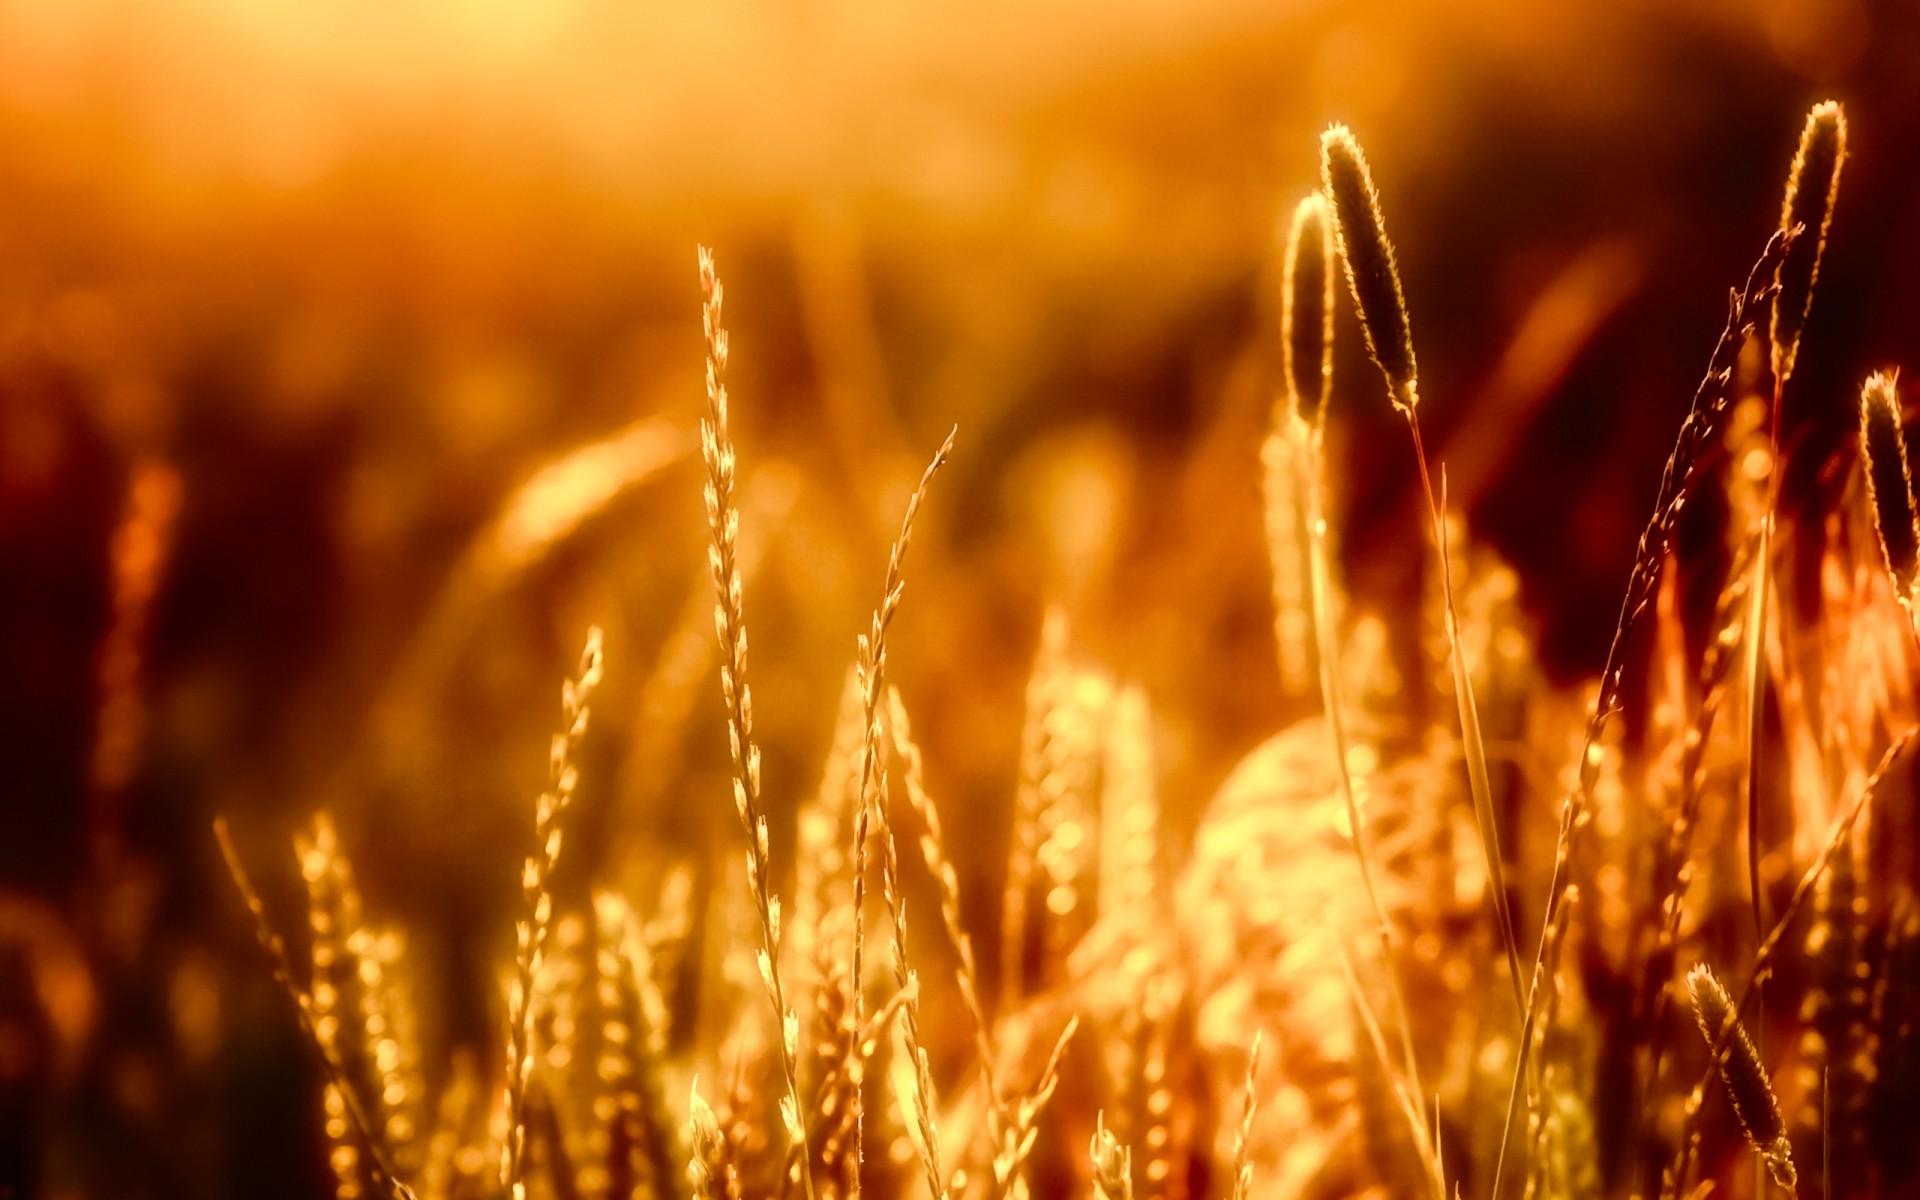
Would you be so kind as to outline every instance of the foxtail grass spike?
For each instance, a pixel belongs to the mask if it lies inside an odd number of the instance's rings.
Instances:
[[[1920,518],[1915,512],[1910,467],[1901,421],[1897,371],[1890,370],[1869,376],[1862,389],[1860,405],[1861,451],[1871,507],[1886,565],[1896,596],[1912,618],[1920,578]]]
[[[1737,1116],[1752,1145],[1764,1157],[1770,1176],[1782,1187],[1793,1192],[1797,1178],[1779,1104],[1757,1050],[1740,1022],[1732,1000],[1704,963],[1689,972],[1688,983],[1697,1021],[1710,1049],[1723,1041],[1722,1032],[1728,1031],[1715,1065]]]
[[[1369,352],[1386,377],[1395,406],[1409,411],[1417,404],[1416,365],[1407,311],[1391,245],[1363,150],[1345,125],[1335,124],[1322,135],[1322,180],[1332,214],[1335,236]]]
[[[1334,307],[1333,244],[1329,234],[1327,205],[1324,197],[1316,192],[1302,199],[1294,210],[1285,252],[1282,303],[1283,362],[1291,414],[1314,428],[1322,423],[1331,388]]]
[[[1778,294],[1774,304],[1770,333],[1773,374],[1782,384],[1792,373],[1837,198],[1846,152],[1847,129],[1844,110],[1837,101],[1824,101],[1809,112],[1791,168],[1782,209],[1781,230],[1799,228],[1804,232],[1788,249],[1777,274]]]

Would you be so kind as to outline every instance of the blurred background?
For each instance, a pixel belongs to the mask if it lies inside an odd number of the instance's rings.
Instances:
[[[1347,121],[1371,154],[1413,311],[1427,439],[1476,535],[1515,565],[1548,677],[1573,688],[1599,667],[1638,530],[1726,304],[1778,217],[1782,181],[1809,104],[1845,101],[1853,151],[1789,410],[1790,448],[1810,487],[1850,427],[1859,378],[1920,348],[1920,8],[1894,0],[1621,0],[1600,4],[1020,0],[641,3],[621,1],[0,0],[0,1195],[222,1196],[327,1194],[315,1066],[261,958],[209,831],[225,814],[277,921],[296,930],[303,911],[289,837],[320,806],[334,809],[372,911],[412,930],[432,1054],[495,1044],[496,993],[559,689],[590,622],[607,628],[607,677],[586,759],[573,878],[617,881],[637,845],[703,860],[736,844],[711,632],[696,422],[704,405],[696,243],[713,246],[726,287],[758,721],[780,859],[796,799],[811,793],[908,486],[951,426],[958,445],[922,516],[890,659],[926,750],[972,911],[992,913],[1016,771],[1023,688],[1049,604],[1069,614],[1076,649],[1153,697],[1162,792],[1176,837],[1244,753],[1289,719],[1275,667],[1256,452],[1276,393],[1276,231],[1315,177],[1320,129]],[[1355,606],[1391,617],[1417,604],[1420,536],[1406,442],[1342,301],[1332,427],[1342,548]]]

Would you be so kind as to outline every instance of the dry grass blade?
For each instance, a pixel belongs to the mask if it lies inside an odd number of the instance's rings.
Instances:
[[[1688,984],[1697,1023],[1710,1049],[1716,1047],[1714,1063],[1741,1125],[1752,1145],[1763,1157],[1775,1182],[1792,1192],[1798,1181],[1778,1101],[1764,1066],[1727,993],[1704,963],[1689,972]]]
[[[1861,454],[1876,533],[1894,593],[1912,623],[1916,623],[1916,601],[1920,599],[1920,516],[1915,512],[1910,462],[1902,426],[1897,369],[1871,375],[1862,387],[1860,404]]]
[[[777,1021],[785,1089],[780,1108],[807,1200],[814,1196],[806,1112],[802,1104],[798,1079],[798,1018],[788,1004],[780,964],[780,909],[769,879],[770,853],[766,820],[762,805],[760,753],[753,739],[751,695],[747,680],[747,640],[738,550],[739,517],[735,496],[735,453],[728,426],[728,400],[725,382],[729,345],[723,322],[723,292],[710,251],[702,246],[698,253],[703,299],[702,321],[707,350],[705,379],[708,407],[702,426],[702,449],[708,475],[705,496],[711,542],[709,557],[717,599],[716,628],[723,657],[721,675],[734,773],[733,788],[736,811],[748,837],[747,878],[760,925],[759,970]]]
[[[1386,377],[1395,405],[1409,411],[1417,405],[1416,362],[1399,274],[1364,153],[1346,125],[1335,124],[1321,138],[1322,182],[1332,213],[1334,232],[1369,352]]]
[[[589,629],[577,675],[562,686],[563,727],[551,741],[548,788],[537,800],[535,819],[535,851],[526,858],[522,876],[523,912],[516,924],[516,973],[510,998],[509,1053],[506,1090],[508,1126],[501,1157],[501,1181],[513,1200],[524,1199],[528,1125],[528,1094],[534,1061],[532,1044],[534,992],[553,927],[553,906],[550,879],[563,843],[563,821],[579,782],[575,757],[588,726],[591,699],[602,677],[602,635],[598,628]]]
[[[1393,952],[1392,927],[1374,881],[1366,826],[1355,796],[1339,686],[1338,654],[1331,612],[1328,553],[1325,541],[1325,519],[1318,507],[1318,479],[1309,480],[1310,592],[1318,650],[1321,691],[1339,787],[1344,803],[1363,886],[1375,923],[1401,1040],[1406,1079],[1418,1090],[1418,1066],[1407,1010]],[[1416,1126],[1423,1130],[1424,1122],[1416,1121]]]
[[[1453,589],[1451,560],[1446,523],[1446,476],[1443,466],[1439,504],[1430,509],[1441,566],[1442,597],[1452,679],[1472,802],[1488,875],[1488,884],[1508,962],[1509,976],[1517,1011],[1523,1019],[1526,1005],[1523,999],[1517,937],[1508,901],[1503,856],[1495,815],[1485,746],[1471,674],[1466,663]],[[1415,454],[1420,460],[1423,485],[1427,483],[1424,452],[1420,442],[1417,418],[1409,411]]]
[[[1372,1010],[1346,947],[1335,938],[1332,942],[1362,1028],[1366,1034],[1392,1092],[1412,1132],[1414,1142],[1434,1200],[1445,1200],[1447,1193],[1435,1143],[1431,1141],[1430,1128],[1420,1112],[1420,1107],[1403,1082],[1392,1072],[1393,1060],[1377,1017]]]

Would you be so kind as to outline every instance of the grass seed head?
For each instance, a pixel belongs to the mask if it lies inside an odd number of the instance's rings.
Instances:
[[[1321,136],[1323,189],[1331,206],[1335,236],[1369,352],[1386,377],[1396,406],[1410,412],[1416,402],[1416,364],[1406,306],[1391,244],[1364,153],[1346,125],[1335,124]]]
[[[1282,302],[1282,349],[1289,404],[1295,416],[1315,427],[1322,421],[1331,389],[1333,333],[1333,244],[1328,225],[1326,198],[1317,192],[1302,199],[1294,210],[1285,251]]]
[[[1809,112],[1790,171],[1781,217],[1781,230],[1802,230],[1790,245],[1776,277],[1779,289],[1774,305],[1770,334],[1773,373],[1782,382],[1791,375],[1839,190],[1841,173],[1846,153],[1846,122],[1843,107],[1836,101],[1824,101]]]
[[[1890,370],[1871,375],[1862,387],[1860,404],[1861,450],[1869,497],[1885,562],[1897,599],[1912,614],[1920,577],[1920,517],[1916,516],[1897,387],[1898,372]]]
[[[1689,972],[1688,983],[1698,1025],[1710,1049],[1720,1047],[1715,1065],[1741,1125],[1755,1149],[1761,1153],[1775,1182],[1791,1191],[1797,1178],[1779,1104],[1757,1050],[1739,1020],[1731,998],[1706,965],[1700,964]]]

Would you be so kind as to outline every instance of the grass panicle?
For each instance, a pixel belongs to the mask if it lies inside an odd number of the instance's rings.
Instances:
[[[1303,198],[1294,209],[1285,246],[1282,288],[1282,351],[1289,415],[1316,429],[1323,423],[1331,392],[1333,365],[1334,282],[1334,249],[1325,197],[1316,191]]]
[[[946,1200],[947,1186],[940,1160],[936,1100],[929,1063],[922,1043],[916,982],[907,958],[905,901],[899,885],[897,848],[886,806],[887,787],[881,704],[885,695],[886,637],[897,612],[903,590],[904,561],[916,517],[932,481],[951,453],[956,433],[950,432],[909,498],[887,566],[881,604],[874,612],[869,631],[860,638],[858,647],[864,735],[860,754],[859,795],[854,837],[854,932],[848,984],[856,1027],[862,1019],[862,913],[869,822],[878,819],[881,850],[882,892],[892,925],[892,959],[897,989],[905,998],[902,1014],[905,1047],[913,1062],[916,1139],[933,1200]],[[855,1107],[856,1147],[861,1120],[859,1093],[856,1080]]]
[[[748,838],[747,873],[760,930],[759,971],[777,1022],[785,1091],[780,1105],[783,1125],[794,1152],[806,1200],[814,1200],[806,1109],[802,1102],[798,1076],[799,1021],[787,998],[781,967],[780,904],[772,889],[768,828],[761,797],[761,758],[753,736],[751,694],[747,678],[747,638],[738,548],[739,518],[735,496],[736,456],[729,428],[726,377],[730,342],[723,322],[724,293],[710,249],[700,247],[698,259],[703,298],[702,322],[706,345],[705,383],[708,406],[702,425],[702,449],[707,472],[705,499],[711,541],[709,559],[716,595],[716,629],[722,656],[721,676],[734,774],[733,789],[736,811]]]
[[[256,941],[272,966],[274,977],[293,1004],[303,1032],[320,1055],[326,1074],[326,1085],[335,1091],[361,1153],[370,1167],[374,1187],[389,1200],[414,1200],[415,1193],[403,1182],[387,1154],[378,1127],[360,1101],[350,1081],[350,1076],[329,1038],[323,1038],[317,1024],[315,1003],[309,992],[296,981],[284,941],[273,930],[264,905],[245,870],[224,818],[215,818],[213,829],[225,866],[252,919]]]
[[[1777,276],[1778,291],[1770,328],[1771,364],[1775,380],[1782,384],[1792,375],[1839,192],[1842,171],[1846,157],[1847,126],[1844,108],[1830,99],[1814,106],[1808,114],[1790,170],[1781,215],[1780,229],[1803,231],[1782,259]]]
[[[1417,406],[1417,370],[1407,310],[1393,250],[1364,153],[1346,125],[1334,124],[1321,137],[1322,185],[1330,208],[1336,241],[1370,354],[1385,376],[1395,405],[1407,411]]]

